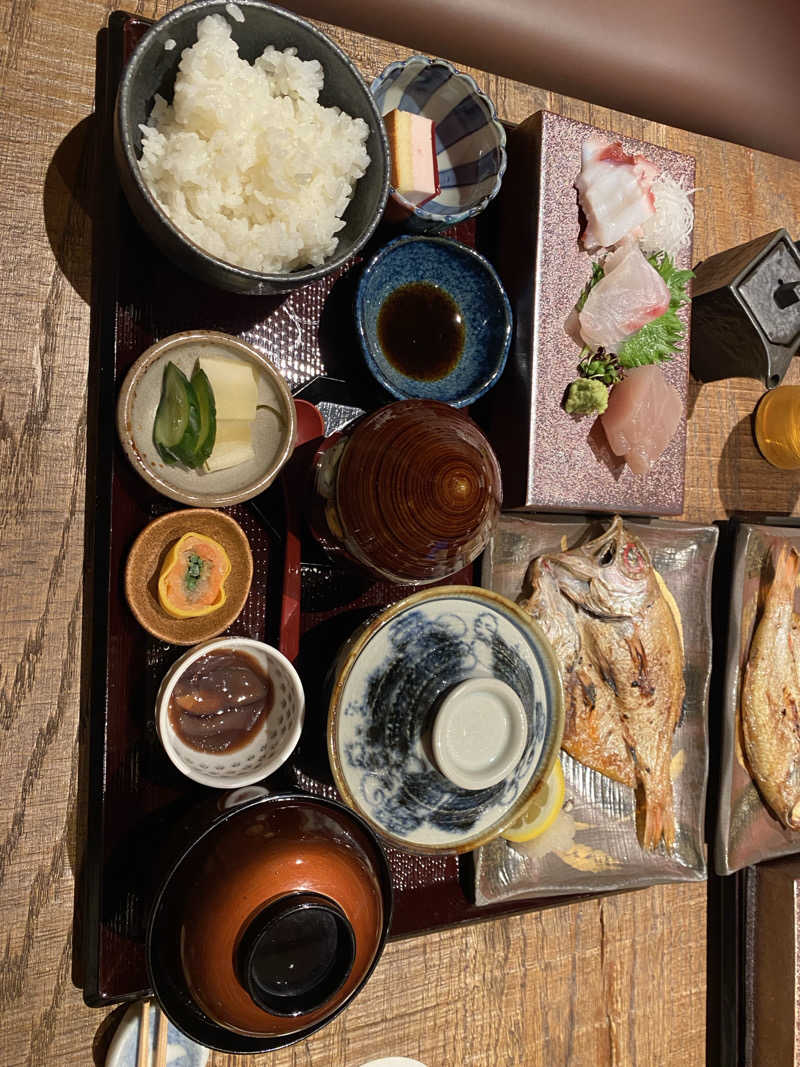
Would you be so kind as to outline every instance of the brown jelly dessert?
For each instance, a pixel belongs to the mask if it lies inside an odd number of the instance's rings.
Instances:
[[[273,704],[274,695],[272,683],[260,664],[244,651],[226,648],[209,652],[189,665],[176,682],[169,702],[169,720],[178,737],[190,747],[198,751],[218,753],[235,751],[245,745],[265,720]]]

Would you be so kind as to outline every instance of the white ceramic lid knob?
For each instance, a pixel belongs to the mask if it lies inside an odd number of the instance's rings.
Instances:
[[[524,751],[528,735],[527,718],[522,700],[510,686],[495,677],[470,678],[455,686],[442,701],[434,723],[432,739],[434,756],[441,772],[456,785],[472,790],[484,789],[496,784],[508,775],[519,761]]]

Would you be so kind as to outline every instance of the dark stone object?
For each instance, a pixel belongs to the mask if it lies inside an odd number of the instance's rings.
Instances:
[[[781,229],[711,257],[697,267],[693,289],[692,314],[691,370],[695,377],[704,382],[733,377],[751,377],[760,380],[769,390],[778,385],[788,369],[791,359],[800,348],[800,302],[797,298],[797,288],[800,284],[800,254],[786,230]]]

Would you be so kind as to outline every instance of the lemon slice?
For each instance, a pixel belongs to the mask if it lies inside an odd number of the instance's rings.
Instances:
[[[563,804],[565,796],[565,782],[560,760],[557,758],[546,780],[518,819],[501,832],[501,836],[513,842],[527,842],[541,835],[553,823]]]

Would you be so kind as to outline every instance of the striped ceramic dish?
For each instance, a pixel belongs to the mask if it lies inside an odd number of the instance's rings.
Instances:
[[[371,89],[382,116],[395,109],[422,114],[436,123],[436,144],[441,192],[436,198],[418,207],[403,200],[394,189],[390,190],[393,199],[409,211],[408,228],[418,231],[437,231],[448,227],[480,213],[497,193],[506,167],[505,132],[497,117],[493,103],[479,88],[471,77],[456,70],[446,61],[415,55],[406,60],[392,63],[372,82]]]

